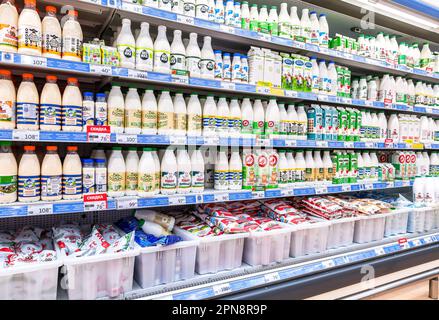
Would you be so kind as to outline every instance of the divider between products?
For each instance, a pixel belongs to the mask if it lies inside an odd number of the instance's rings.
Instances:
[[[76,212],[78,213],[91,211],[120,210],[171,206],[188,205],[207,203],[219,203],[229,201],[237,201],[257,199],[264,199],[284,197],[317,195],[360,191],[365,190],[377,190],[390,189],[413,186],[413,181],[403,180],[405,181],[381,182],[354,184],[347,184],[305,187],[288,189],[278,189],[263,191],[257,191],[253,192],[244,190],[240,191],[207,191],[197,194],[181,194],[170,196],[159,196],[147,198],[133,197],[128,196],[115,199],[107,198],[106,196],[93,198],[96,195],[89,195],[90,198],[85,201],[69,201],[45,202],[38,202],[30,204],[24,204],[16,203],[0,206],[0,218],[61,214]]]
[[[398,65],[393,66],[386,62],[349,53],[323,47],[314,44],[301,42],[248,30],[243,29],[206,20],[166,11],[150,7],[122,1],[110,1],[112,4],[104,0],[80,0],[80,2],[86,2],[101,7],[115,8],[124,11],[126,17],[126,13],[135,14],[140,22],[142,16],[147,16],[173,22],[178,23],[180,28],[184,29],[184,26],[190,26],[190,31],[209,31],[209,34],[218,33],[218,37],[223,37],[228,36],[227,39],[233,39],[240,43],[244,42],[250,44],[259,44],[262,42],[265,47],[277,50],[292,50],[309,52],[325,59],[330,59],[343,64],[385,72],[390,72],[396,75],[407,75],[414,78],[433,81],[439,78],[439,74],[425,71],[425,70]]]

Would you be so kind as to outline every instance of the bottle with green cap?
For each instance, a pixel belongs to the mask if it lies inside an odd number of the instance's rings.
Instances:
[[[112,150],[111,155],[108,162],[108,196],[113,197],[121,197],[125,195],[126,185],[126,166],[124,158],[122,154],[122,147],[113,147]]]
[[[139,162],[138,171],[138,195],[141,197],[147,197],[155,195],[157,186],[156,181],[156,169],[155,162],[153,156],[153,148],[143,148],[143,152]]]
[[[250,13],[249,6],[247,1],[243,1],[241,7],[241,28],[245,30],[249,30],[250,28]]]
[[[277,7],[275,6],[271,6],[269,13],[269,15],[267,19],[269,32],[272,36],[278,36],[278,23],[279,23],[278,19]]]
[[[252,4],[250,8],[249,29],[252,31],[258,32],[260,31],[259,24],[259,16],[257,4]]]
[[[138,175],[139,159],[136,147],[130,147],[126,156],[126,195],[131,196],[137,195],[138,183]]]
[[[174,125],[174,106],[169,91],[164,90],[166,91],[162,91],[158,103],[158,121],[157,126],[158,134],[164,134],[164,135],[173,133],[175,128]]]
[[[17,201],[17,177],[18,169],[16,160],[11,150],[11,142],[0,141],[0,163],[2,164],[0,167],[0,203],[11,203]]]
[[[259,32],[267,34],[271,33],[270,32],[268,20],[268,10],[266,5],[262,5],[259,14],[259,23],[258,21]]]

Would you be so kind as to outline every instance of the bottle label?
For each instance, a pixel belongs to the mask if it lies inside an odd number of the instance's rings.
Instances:
[[[196,13],[195,4],[194,2],[186,1],[184,3],[183,10],[183,14],[191,17],[195,17]]]
[[[160,9],[162,9],[166,10],[171,11],[172,7],[172,3],[171,0],[160,0],[158,4]]]
[[[108,173],[108,191],[113,192],[121,191],[125,191],[126,185],[126,176],[125,172],[114,172],[112,173]]]
[[[129,191],[136,191],[138,187],[138,172],[127,172],[126,175],[126,190]]]
[[[401,65],[407,65],[407,56],[405,55],[399,55],[398,59],[398,63]]]
[[[319,30],[313,29],[311,29],[310,37],[311,43],[316,44],[320,43],[319,42]]]
[[[145,66],[146,71],[151,71],[153,68],[153,52],[154,52],[152,48],[137,47],[135,53],[136,51],[136,66]]]
[[[232,78],[232,68],[230,63],[224,63],[223,68],[223,77],[226,81],[226,79],[231,80]]]
[[[279,122],[271,121],[266,121],[264,127],[265,130],[265,134],[278,134],[279,132]]]
[[[242,80],[242,75],[241,64],[239,63],[237,63],[233,65],[232,74],[232,80]]]
[[[268,25],[269,33],[272,35],[277,36],[279,31],[278,30],[278,23],[276,22],[270,22]]]
[[[226,170],[215,170],[214,173],[214,179],[215,189],[223,190],[228,188],[228,171]]]
[[[49,54],[56,55],[60,57],[61,57],[62,44],[61,37],[56,34],[52,33],[46,33],[48,34],[43,34],[42,45],[42,53],[45,54]]]
[[[95,193],[95,181],[94,168],[88,169],[83,168],[83,192],[84,194],[89,193]]]
[[[329,37],[327,32],[319,32],[319,44],[322,46],[327,47],[329,42]]]
[[[203,114],[203,126],[204,130],[208,129],[210,131],[215,131],[217,119],[216,120],[216,116],[212,115],[209,115]]]
[[[101,192],[106,192],[107,190],[107,172],[105,167],[104,170],[101,170],[97,168],[96,169],[96,192],[100,193]]]
[[[96,102],[95,106],[96,110],[95,125],[101,126],[105,126],[108,124],[107,119],[107,103],[100,102]]]
[[[108,122],[109,126],[120,128],[123,128],[124,126],[124,108],[113,108],[109,110],[108,117]]]
[[[202,171],[191,171],[191,175],[192,185],[193,188],[204,188],[204,172]]]
[[[263,121],[254,121],[253,124],[253,134],[260,135],[264,134],[264,128],[265,122]]]
[[[241,18],[241,28],[245,30],[249,30],[250,28],[250,19],[248,18]],[[254,31],[256,31],[255,29]]]
[[[234,14],[233,9],[227,9],[226,7],[225,16],[225,24],[228,25],[233,25],[234,23]]]
[[[172,112],[158,112],[158,117],[157,128],[160,129],[173,129],[174,127],[174,113]]]
[[[157,70],[163,68],[169,69],[170,67],[170,52],[161,50],[157,50],[155,51],[154,52],[154,70]]]
[[[255,158],[253,154],[246,154],[244,158],[242,173],[243,177],[243,188],[246,189],[252,189],[254,186],[256,182],[256,173],[254,165],[255,165]]]
[[[252,128],[253,121],[247,119],[243,119],[241,123],[242,127],[241,128],[241,133],[244,134],[252,134],[253,132],[253,126]]]
[[[206,78],[214,78],[215,66],[215,61],[210,59],[201,59],[200,61],[201,71],[201,75]]]
[[[9,176],[1,176],[0,179],[0,197],[3,196],[10,194],[13,194],[17,192],[17,177],[16,175],[13,175]]]
[[[425,69],[429,66],[430,62],[430,59],[428,58],[423,58],[419,60],[421,61],[420,62],[419,64],[420,68]]]
[[[125,44],[118,44],[117,47],[118,52],[122,63],[125,62],[135,64],[135,48],[136,47]]]
[[[41,104],[40,107],[40,125],[58,125],[58,127],[61,123],[61,106],[57,105],[49,104]]]
[[[279,31],[278,29],[279,35],[280,37],[284,37],[289,38],[291,35],[291,24],[288,22],[282,22],[280,23],[279,24]]]
[[[18,44],[17,32],[17,28],[14,26],[7,24],[0,24],[0,46],[10,47],[13,48],[17,48]]]
[[[230,170],[228,173],[228,177],[229,185],[231,189],[241,189],[242,185],[242,170]]]
[[[241,127],[242,127],[241,123],[241,119],[239,118],[234,118],[230,117],[229,119],[228,117],[228,126],[230,131],[233,132],[237,132],[237,133],[241,132]]]
[[[258,32],[260,31],[259,28],[259,24],[257,20],[251,20],[249,23],[249,29],[252,31]]]
[[[130,110],[125,110],[125,127],[128,128],[141,128],[142,114],[140,109],[136,110],[134,110],[128,109]]]
[[[220,131],[224,132],[228,132],[229,124],[229,119],[230,118],[226,117],[217,116],[217,127]]]
[[[300,25],[291,25],[291,35],[294,40],[297,40],[298,36],[299,38],[301,33],[301,29]]]
[[[215,21],[215,10],[214,6],[209,6],[208,9],[208,20],[211,21]]]
[[[161,174],[161,189],[172,190],[172,189],[176,189],[177,185],[177,172],[170,172],[162,171]]]
[[[172,54],[171,52],[171,58],[170,62],[171,70],[175,70],[186,71],[186,56],[181,54]]]
[[[178,188],[181,189],[186,189],[190,188],[192,183],[191,178],[190,172],[180,171],[178,171]]]
[[[201,133],[202,125],[202,118],[201,114],[188,114],[188,126],[187,124],[188,129],[186,130],[191,131],[200,131]]]
[[[82,193],[82,175],[80,174],[78,175],[64,175],[62,176],[62,180],[63,194],[66,195],[77,195]]]
[[[23,24],[25,25],[20,25],[20,27],[18,31],[18,48],[21,49],[21,48],[32,49],[36,50],[41,51],[42,47],[42,35],[41,30],[37,30],[34,26]]]
[[[217,79],[222,79],[223,77],[223,65],[222,60],[215,62],[214,73],[214,78]]]
[[[65,105],[67,106],[62,106],[62,116],[61,118],[62,122],[62,126],[73,126],[82,127],[82,106],[81,106]]]
[[[81,59],[82,48],[82,44],[83,44],[82,40],[76,37],[66,36],[67,37],[63,37],[62,46],[63,44],[63,57],[68,56],[76,58]]]
[[[280,169],[279,172],[279,184],[284,184],[284,185],[289,183],[290,179],[290,173],[289,169]]]
[[[145,129],[157,129],[157,113],[156,111],[148,110],[144,110],[142,113],[142,128]]]
[[[40,181],[40,177],[39,175],[37,176],[19,176],[18,179],[18,196],[23,198],[30,197],[35,197],[40,195],[41,189]]]
[[[268,34],[269,33],[270,33],[269,25],[268,22],[259,22],[258,26],[259,28],[259,32]]]
[[[224,6],[220,7],[222,8],[215,8],[215,22],[221,24],[225,23],[224,22]]]
[[[187,117],[186,113],[174,113],[175,121],[174,125],[175,129],[181,131],[186,132],[187,128]]]
[[[17,109],[17,124],[24,124],[37,125],[38,123],[38,104],[30,103],[16,103]]]
[[[186,59],[187,65],[187,69],[189,73],[189,76],[194,77],[199,77],[200,75],[201,70],[200,69],[200,60],[202,60],[198,57],[188,56]]]
[[[206,4],[197,4],[196,7],[196,17],[202,19],[208,20],[209,16],[209,6]]]
[[[156,184],[154,180],[155,178],[155,174],[148,173],[144,173],[139,175],[139,179],[138,190],[144,192],[151,192],[155,190],[156,186]]]
[[[310,182],[314,181],[315,179],[315,169],[311,168],[306,168],[305,171],[305,181]]]
[[[62,179],[61,175],[56,175],[54,176],[41,176],[41,195],[46,197],[50,197],[53,196],[53,197],[61,195],[62,189]]]
[[[0,121],[5,122],[10,122],[14,120],[15,120],[15,103],[11,101],[0,101]]]
[[[83,106],[83,126],[88,126],[86,125],[93,126],[95,122],[94,107],[94,103],[89,101],[84,101]]]

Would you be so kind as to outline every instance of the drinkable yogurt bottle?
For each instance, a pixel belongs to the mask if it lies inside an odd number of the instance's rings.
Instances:
[[[2,26],[0,36],[0,51],[5,52],[17,52],[18,40],[17,36],[18,28],[18,13],[15,4],[15,0],[7,0],[2,2],[0,6],[0,19]]]
[[[67,85],[64,91],[62,99],[61,119],[62,131],[82,131],[82,108],[83,102],[81,93],[78,86],[78,80],[75,78],[67,78]]]
[[[113,147],[108,163],[108,179],[107,177],[108,183],[108,195],[111,197],[120,197],[125,195],[126,185],[126,166],[124,158],[122,154],[122,147]]]
[[[57,152],[58,149],[57,146],[46,146],[46,154],[44,157],[41,168],[41,200],[46,201],[58,201],[62,199],[62,181],[63,169],[62,164]]]
[[[18,169],[18,201],[23,202],[30,202],[39,201],[41,197],[41,181],[40,183],[41,169],[40,164],[37,156],[35,153],[35,146],[24,146],[24,153],[21,158]]]
[[[0,70],[0,129],[15,129],[16,120],[15,116],[16,110],[16,93],[14,85],[12,81],[11,74],[10,70]]]
[[[66,60],[79,62],[82,61],[82,57],[83,35],[82,30],[80,25],[77,20],[78,16],[78,12],[74,10],[69,10],[67,14],[67,19],[63,25],[62,42],[63,48],[62,59]]]
[[[157,134],[157,101],[153,90],[146,90],[142,100],[142,134],[153,134],[151,135]]]
[[[153,155],[153,148],[143,148],[143,152],[139,162],[138,169],[138,192],[137,192],[140,197],[145,197],[154,196],[156,193],[156,170],[155,163]]]
[[[75,146],[67,146],[67,154],[64,160],[63,167],[62,186],[63,192],[63,199],[68,200],[80,199],[82,195],[82,166],[81,161],[77,152],[78,148]]]
[[[154,43],[154,60],[153,69],[155,72],[166,73],[170,73],[170,56],[171,50],[170,45],[166,36],[166,26],[158,26],[158,34],[156,39]]]
[[[61,131],[61,111],[62,97],[59,88],[57,84],[57,76],[48,75],[46,78],[46,83],[43,88],[40,99],[40,115],[39,124],[40,130],[49,131]]]
[[[124,133],[124,125],[125,103],[124,98],[120,86],[113,86],[109,94],[108,101],[108,124],[111,128],[111,131],[117,133]]]
[[[146,71],[153,71],[153,59],[154,45],[149,32],[149,24],[146,22],[141,22],[141,30],[137,38],[135,46],[136,57],[135,61],[136,65],[136,69]]]
[[[41,20],[36,10],[36,0],[24,0],[24,8],[20,14],[18,21],[18,53],[23,54],[35,55],[40,56],[42,52],[42,27]]]
[[[137,152],[137,148],[133,147],[129,147],[125,160],[126,168],[126,196],[132,196],[137,195],[138,191],[139,158]]]
[[[62,51],[62,30],[59,22],[56,16],[57,11],[56,7],[50,6],[46,6],[46,15],[42,21],[42,54],[44,57],[61,59]]]
[[[162,194],[167,195],[171,195],[177,192],[178,179],[177,175],[178,169],[177,160],[174,151],[168,147],[165,152],[162,159],[161,164],[161,178],[160,189]]]
[[[136,61],[136,41],[132,33],[131,28],[131,20],[127,19],[122,19],[122,28],[116,40],[117,44],[117,48],[120,58],[120,66],[127,68],[134,68]]]
[[[201,151],[198,149],[192,153],[191,160],[191,191],[194,193],[200,193],[204,191],[204,183],[205,175],[204,177],[205,166],[203,157]]]
[[[126,97],[125,102],[125,133],[134,134],[141,134],[142,118],[142,105],[139,94],[136,88],[130,88]]]
[[[34,80],[33,74],[23,74],[22,77],[23,79],[18,89],[17,94],[17,129],[28,130],[39,130],[39,105],[40,101],[38,92],[33,80]]]
[[[0,167],[0,203],[11,203],[17,201],[17,163],[14,155],[11,150],[11,142],[0,141],[0,163],[2,164]]]

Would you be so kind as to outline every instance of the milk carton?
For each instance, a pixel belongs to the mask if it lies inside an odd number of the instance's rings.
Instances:
[[[278,167],[279,157],[278,153],[274,150],[270,150],[268,153],[268,173],[269,171],[267,189],[274,189],[278,188],[278,174],[279,176]]]
[[[343,108],[339,107],[338,109],[337,107],[338,113],[338,135],[337,140],[340,141],[346,141],[346,139],[348,128],[348,114],[345,108]]]
[[[268,184],[269,176],[268,153],[264,150],[256,150],[255,164],[256,180],[255,190],[260,191],[264,191]]]
[[[257,156],[253,153],[251,149],[243,149],[243,155],[242,159],[243,163],[242,170],[242,185],[243,189],[248,190],[255,190],[256,180],[255,157]]]
[[[309,58],[304,56],[303,80],[303,87],[302,91],[307,92],[311,92],[312,90],[312,64]]]
[[[323,118],[323,114],[322,110],[319,105],[312,104],[311,106],[307,108],[308,128],[307,136],[309,140],[322,140]]]
[[[282,88],[289,90],[293,90],[293,60],[290,56],[290,55],[285,53],[281,53],[282,61],[282,77],[281,75]]]
[[[330,106],[321,106],[322,112],[322,124],[323,128],[322,133],[322,139],[325,140],[329,141],[333,139],[332,134],[333,136],[333,125],[332,110]]]
[[[304,82],[304,66],[305,62],[300,55],[292,55],[290,56],[294,59],[293,62],[293,90],[297,91],[301,91],[303,90]]]
[[[255,85],[259,82],[263,82],[264,66],[264,54],[261,48],[255,47],[251,47],[249,51],[248,52],[249,74],[249,83]]]
[[[276,52],[272,52],[273,62],[273,70],[271,75],[271,79],[272,87],[279,88],[283,87],[282,86],[282,66],[283,60],[281,55],[280,54]]]
[[[332,119],[332,135],[331,140],[333,141],[337,141],[338,139],[339,121],[339,113],[336,107],[330,107]]]

